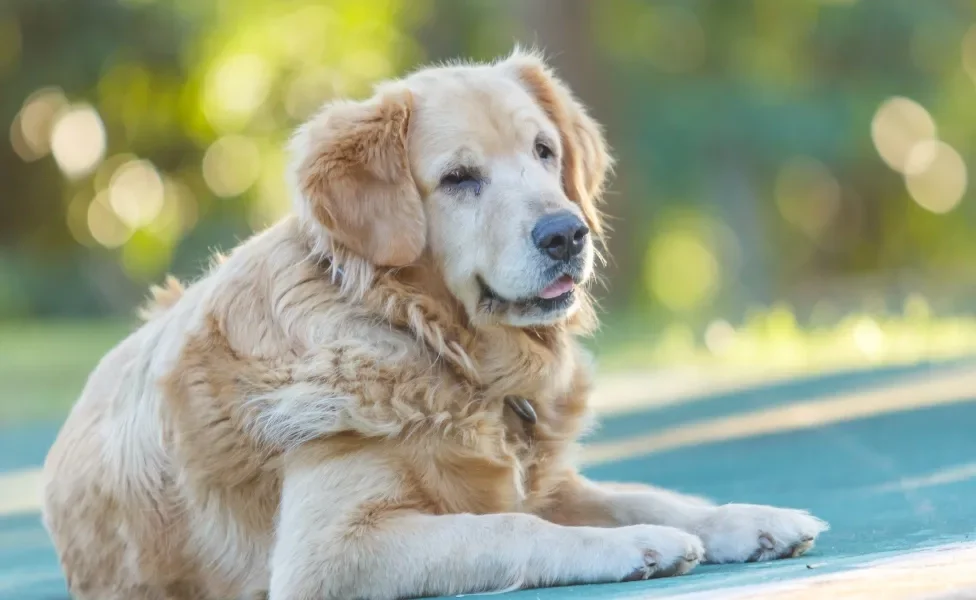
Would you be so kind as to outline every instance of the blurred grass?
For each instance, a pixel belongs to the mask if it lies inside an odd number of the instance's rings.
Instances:
[[[816,324],[799,323],[790,307],[782,304],[753,311],[743,322],[734,325],[720,318],[699,329],[679,322],[655,328],[637,318],[627,317],[607,322],[590,345],[597,354],[601,371],[630,371],[659,367],[685,366],[724,368],[778,375],[944,360],[976,355],[976,318],[968,316],[933,316],[924,300],[918,296],[907,299],[903,312],[882,314],[852,313],[836,322]]]
[[[750,374],[774,376],[945,359],[976,355],[976,319],[969,317],[934,317],[916,300],[901,314],[877,315],[853,314],[831,325],[814,326],[799,324],[788,307],[778,306],[755,312],[738,326],[719,320],[699,329],[678,322],[658,329],[632,316],[606,319],[599,333],[586,343],[596,353],[601,373],[662,371],[675,366],[735,370]],[[97,321],[45,321],[0,323],[0,425],[62,419],[78,396],[90,372],[105,353],[137,325],[133,321],[101,320]]]
[[[101,357],[128,333],[135,324],[130,321],[101,321],[37,321],[0,323],[0,424],[6,424],[62,418],[79,395],[89,374]]]

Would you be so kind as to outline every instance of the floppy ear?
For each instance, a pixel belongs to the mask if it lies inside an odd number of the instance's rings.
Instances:
[[[407,135],[412,105],[410,93],[405,90],[386,90],[363,102],[342,101],[331,104],[298,131],[291,145],[297,162],[294,175],[299,194],[299,214],[315,228],[320,226],[330,239],[377,266],[404,266],[419,258],[426,244],[426,225],[422,201],[410,171],[407,153]]]
[[[562,147],[562,173],[564,190],[569,198],[580,205],[591,229],[599,236],[603,234],[602,219],[597,205],[601,199],[606,177],[612,166],[612,159],[608,151],[601,127],[588,115],[585,109],[563,82],[558,79],[538,54],[517,50],[502,64],[513,71],[516,78],[531,94],[560,131]]]

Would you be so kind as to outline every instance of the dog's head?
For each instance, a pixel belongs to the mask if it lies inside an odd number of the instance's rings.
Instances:
[[[594,240],[603,234],[597,203],[610,162],[601,130],[537,55],[518,52],[492,65],[447,66],[422,70],[404,79],[379,86],[373,98],[360,102],[332,102],[298,131],[293,143],[298,212],[315,236],[376,267],[401,267],[429,260],[474,322],[529,326],[559,323],[579,309],[582,292],[577,289],[593,275]]]

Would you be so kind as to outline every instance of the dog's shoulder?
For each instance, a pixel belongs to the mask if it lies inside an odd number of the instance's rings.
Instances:
[[[437,349],[425,345],[405,323],[391,321],[388,302],[380,303],[344,293],[329,265],[310,255],[293,220],[286,220],[239,246],[205,278],[187,289],[174,310],[197,315],[174,329],[181,338],[179,356],[162,375],[163,388],[168,411],[177,429],[204,430],[213,422],[241,434],[241,443],[265,445],[276,451],[318,437],[352,432],[366,436],[393,435],[424,420],[427,415],[453,410],[472,390],[442,360]],[[447,402],[448,390],[456,392],[455,400]],[[416,316],[412,307],[407,316]]]

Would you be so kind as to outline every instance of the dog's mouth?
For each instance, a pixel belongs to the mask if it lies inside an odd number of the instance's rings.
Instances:
[[[487,284],[482,277],[478,276],[477,280],[481,289],[482,301],[490,311],[505,307],[513,307],[521,309],[536,309],[545,312],[551,312],[567,308],[573,303],[577,286],[579,282],[576,278],[568,274],[561,274],[533,296],[513,300],[502,297]]]

